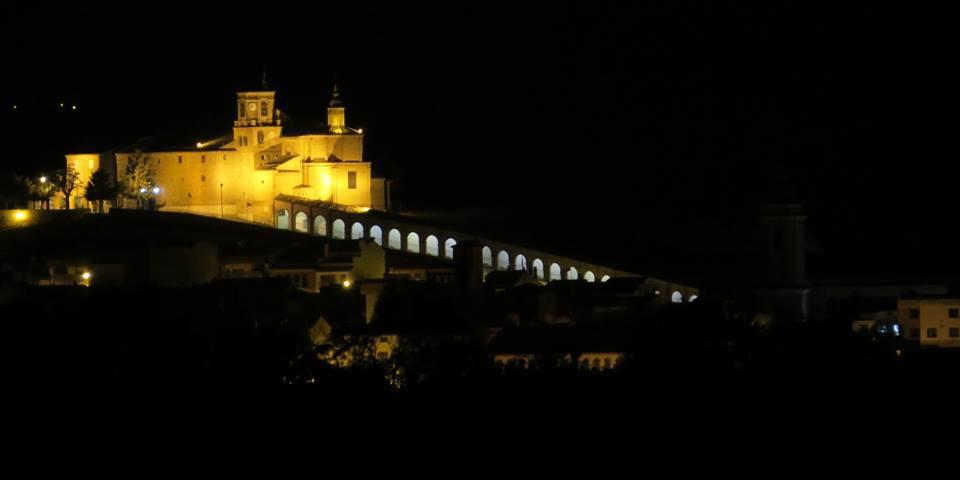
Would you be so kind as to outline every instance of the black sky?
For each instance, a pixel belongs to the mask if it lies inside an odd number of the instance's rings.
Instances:
[[[227,130],[233,113],[233,91],[256,81],[265,68],[283,109],[294,118],[322,118],[332,84],[338,81],[348,106],[348,123],[367,130],[366,154],[379,172],[395,178],[406,206],[427,208],[524,204],[551,211],[595,212],[602,220],[722,221],[745,214],[770,191],[771,177],[786,175],[826,230],[847,226],[838,241],[860,241],[897,228],[905,221],[933,222],[955,210],[954,159],[945,118],[956,102],[951,84],[947,17],[904,5],[791,2],[701,6],[698,2],[675,1],[613,6],[603,4],[510,6],[475,3],[468,7],[323,3],[276,6],[275,13],[256,15],[248,9],[169,4],[129,7],[48,6],[8,7],[0,31],[6,66],[0,82],[7,150],[3,170],[37,171],[59,165],[65,150],[116,145],[156,132]],[[77,113],[56,111],[60,102],[79,105]],[[610,223],[600,229],[613,235],[620,227]]]

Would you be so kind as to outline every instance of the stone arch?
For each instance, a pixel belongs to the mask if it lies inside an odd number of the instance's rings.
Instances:
[[[383,246],[383,233],[381,227],[377,225],[373,225],[370,229],[369,235],[374,241],[378,245]]]
[[[497,270],[508,270],[510,266],[510,260],[509,253],[504,250],[500,250],[497,256],[497,264],[496,266]]]
[[[488,267],[493,266],[492,250],[487,246],[482,247],[482,265]]]
[[[540,280],[544,279],[545,273],[543,260],[536,258],[533,261],[532,266],[535,277]]]
[[[284,230],[290,230],[290,220],[288,211],[285,209],[281,209],[276,211],[276,228]]]
[[[579,273],[577,269],[573,266],[571,266],[567,272],[566,275],[566,279],[569,280],[578,280],[579,278]]]
[[[335,239],[345,239],[345,222],[341,219],[335,219],[332,224],[332,237]]]
[[[432,256],[439,256],[439,241],[437,237],[433,235],[428,235],[425,240],[425,254]]]
[[[419,235],[415,232],[409,232],[406,239],[407,245],[406,250],[411,253],[420,253],[420,239]]]
[[[519,271],[526,270],[528,266],[527,267],[527,262],[526,257],[522,254],[517,254],[514,261],[514,269]]]
[[[305,233],[309,233],[309,220],[308,216],[305,212],[301,211],[296,213],[294,219],[295,219],[294,226],[295,231]]]
[[[601,283],[607,282],[611,278],[610,275],[605,275],[601,277]]]
[[[594,283],[596,280],[595,274],[591,271],[590,272],[589,270],[584,273],[583,278],[586,282],[590,283]]]
[[[677,290],[676,290],[672,292],[671,297],[671,303],[683,303],[683,296],[681,292]]]
[[[550,264],[549,277],[550,281],[558,280],[562,280],[562,271],[560,265],[556,263]]]
[[[315,235],[326,236],[327,234],[327,225],[325,217],[321,215],[317,215],[314,219],[314,227],[313,232]]]
[[[393,228],[388,233],[388,241],[387,246],[391,249],[399,250],[402,248],[401,241],[401,234],[398,229]]]
[[[364,226],[359,222],[354,222],[351,228],[350,239],[362,239],[364,236]]]
[[[444,243],[444,257],[452,259],[454,255],[454,247],[458,242],[452,238],[448,238]]]

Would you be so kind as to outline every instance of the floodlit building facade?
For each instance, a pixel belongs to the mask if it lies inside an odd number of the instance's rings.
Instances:
[[[314,129],[286,136],[274,91],[264,83],[257,89],[238,92],[236,98],[236,114],[231,133],[217,138],[199,138],[189,144],[169,145],[138,144],[119,149],[111,154],[93,153],[68,154],[65,160],[78,172],[80,185],[73,194],[71,205],[85,207],[84,188],[93,172],[103,167],[122,180],[134,164],[144,164],[149,173],[150,185],[142,193],[142,201],[148,201],[161,210],[230,217],[270,225],[274,225],[274,199],[280,195],[312,201],[320,201],[361,211],[386,208],[384,179],[372,178],[371,163],[363,160],[363,130],[347,127],[346,110],[335,88],[327,110],[327,124]]]

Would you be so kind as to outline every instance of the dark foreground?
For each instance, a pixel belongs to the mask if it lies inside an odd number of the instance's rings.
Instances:
[[[505,372],[488,367],[483,354],[469,349],[434,355],[405,388],[391,388],[378,368],[334,370],[303,359],[293,363],[278,331],[250,337],[230,327],[230,320],[170,299],[149,306],[134,297],[111,304],[63,301],[2,306],[4,429],[9,439],[8,458],[39,468],[178,468],[201,463],[228,470],[295,468],[320,473],[342,468],[362,476],[378,471],[489,471],[512,476],[517,465],[543,472],[585,467],[593,474],[623,466],[652,475],[664,467],[675,473],[754,473],[762,475],[913,472],[934,471],[954,465],[958,412],[957,375],[960,357],[952,352],[919,352],[845,335],[842,330],[813,325],[739,339],[737,344],[708,345],[687,334],[655,338],[616,373],[589,374],[563,369]]]

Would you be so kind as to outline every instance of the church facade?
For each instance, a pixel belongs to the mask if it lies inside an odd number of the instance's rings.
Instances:
[[[345,108],[335,88],[327,110],[327,123],[313,130],[285,136],[275,92],[264,83],[260,88],[236,93],[236,115],[231,134],[212,139],[198,139],[196,143],[176,145],[136,145],[122,148],[108,154],[68,154],[65,160],[78,172],[80,185],[74,193],[71,205],[85,207],[84,187],[94,171],[102,167],[113,173],[118,180],[122,179],[133,162],[144,163],[151,179],[151,186],[144,190],[141,201],[149,201],[161,210],[230,217],[271,225],[275,224],[274,199],[281,196],[324,202],[357,211],[386,210],[386,181],[372,176],[371,164],[363,159],[363,131],[347,127]],[[137,202],[134,198],[123,202]]]

